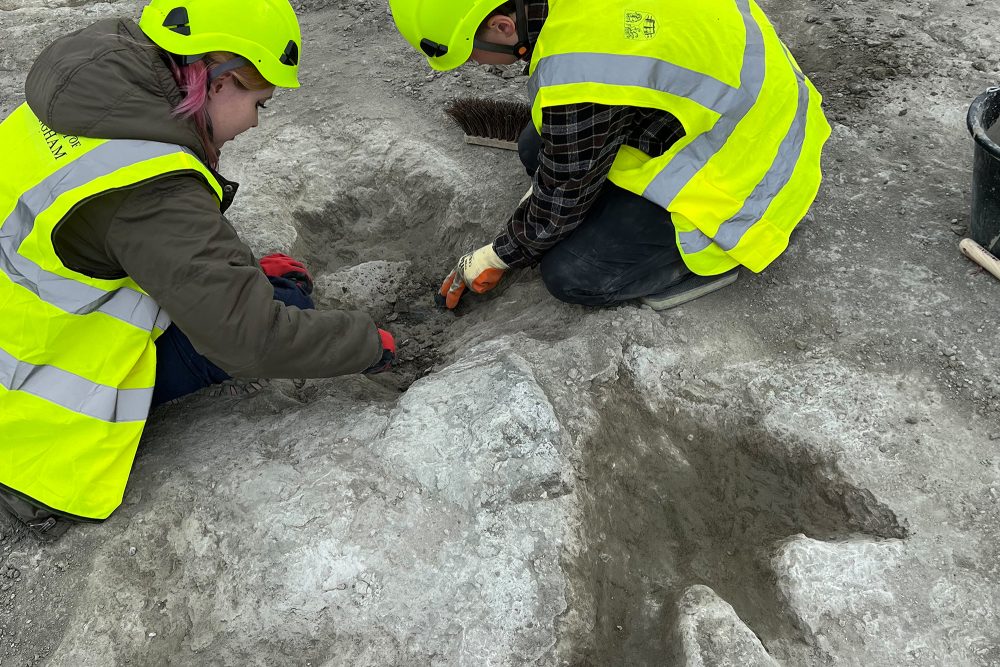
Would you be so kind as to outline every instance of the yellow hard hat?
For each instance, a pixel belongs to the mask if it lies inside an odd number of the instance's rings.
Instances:
[[[182,56],[200,56],[211,51],[227,51],[246,58],[271,85],[287,88],[299,88],[298,67],[301,50],[301,32],[295,12],[288,0],[152,0],[143,10],[139,23],[140,28],[155,43],[168,52]]]
[[[475,34],[486,17],[493,11],[504,4],[504,0],[389,0],[390,9],[395,23],[400,33],[416,49],[425,54],[431,67],[440,71],[452,70],[468,61],[474,48],[510,54],[523,58],[528,53],[527,30],[523,0],[516,0],[519,43],[511,47],[481,42],[475,39]]]

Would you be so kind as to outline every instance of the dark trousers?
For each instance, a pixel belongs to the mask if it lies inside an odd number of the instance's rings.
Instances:
[[[176,326],[172,325],[156,340],[157,354],[156,379],[153,393],[152,406],[154,407],[231,378],[228,374],[196,351],[187,336]],[[274,298],[288,305],[306,309],[315,308],[311,298],[297,287],[293,281],[280,278],[268,278],[274,288]]]
[[[669,214],[663,208],[608,181],[580,225],[570,235],[546,252],[540,263],[541,276],[548,291],[559,300],[582,305],[606,306],[657,293],[675,284],[690,274],[680,256]],[[529,124],[522,132],[518,142],[519,155],[529,175],[533,175],[538,167],[542,141],[533,125]]]

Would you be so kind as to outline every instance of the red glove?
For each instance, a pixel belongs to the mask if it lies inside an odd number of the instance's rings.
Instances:
[[[385,330],[379,329],[378,330],[383,351],[381,358],[368,368],[361,372],[365,374],[374,374],[383,372],[389,370],[396,359],[396,344],[394,338],[391,333]]]
[[[260,267],[268,277],[282,278],[293,281],[301,287],[306,294],[311,294],[313,287],[313,280],[305,265],[291,257],[282,253],[272,253],[260,259]]]

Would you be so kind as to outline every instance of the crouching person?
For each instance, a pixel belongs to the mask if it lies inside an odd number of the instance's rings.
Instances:
[[[0,502],[42,539],[56,538],[71,521],[103,521],[120,505],[149,408],[232,376],[306,378],[386,370],[393,361],[394,342],[366,313],[313,310],[309,272],[292,258],[275,254],[258,263],[223,215],[238,187],[215,172],[223,145],[258,124],[258,114],[277,87],[296,88],[301,31],[289,0],[152,0],[138,22],[108,19],[54,41],[39,57],[26,80],[26,102],[0,123],[3,177],[0,181]]]

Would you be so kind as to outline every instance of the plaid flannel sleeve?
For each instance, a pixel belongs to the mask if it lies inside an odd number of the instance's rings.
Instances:
[[[542,122],[543,147],[539,157],[539,167],[534,176],[533,195],[520,204],[508,222],[505,230],[494,242],[494,248],[500,258],[511,267],[528,266],[538,263],[545,252],[567,236],[582,222],[605,182],[620,146],[625,142],[632,118],[632,108],[585,103],[544,108]]]

